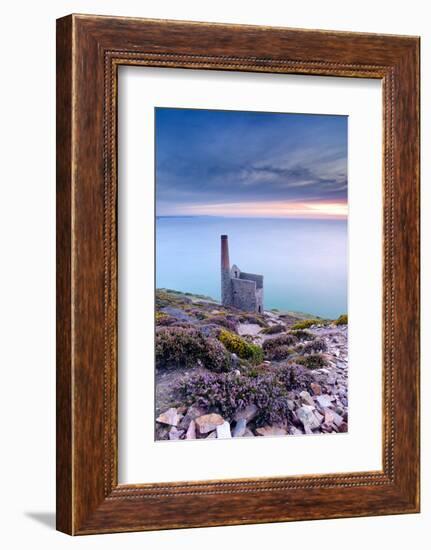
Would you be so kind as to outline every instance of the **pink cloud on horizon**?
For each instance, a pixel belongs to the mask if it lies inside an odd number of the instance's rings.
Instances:
[[[176,213],[170,215],[205,215],[239,217],[298,218],[323,219],[346,219],[348,212],[348,206],[346,201],[306,201],[302,202],[290,201],[263,201],[261,202],[242,202],[211,204],[203,204],[181,205],[178,209]]]

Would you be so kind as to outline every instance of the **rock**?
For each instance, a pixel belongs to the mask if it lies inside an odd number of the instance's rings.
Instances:
[[[156,435],[155,439],[158,440],[164,440],[168,439],[169,430],[169,426],[167,425],[161,425],[156,427]]]
[[[348,425],[347,423],[343,421],[338,428],[339,432],[343,433],[347,433],[348,431]]]
[[[256,433],[261,436],[272,436],[287,435],[287,430],[284,428],[274,425],[272,426],[266,426],[259,428],[256,429]]]
[[[224,419],[220,415],[216,413],[212,413],[210,414],[206,414],[196,418],[195,422],[199,433],[202,434],[208,433],[216,429],[216,428],[224,423]]]
[[[330,409],[326,408],[324,410],[324,423],[328,425],[332,424],[334,420],[335,416],[336,413]]]
[[[299,395],[303,404],[309,405],[313,407],[315,406],[314,400],[313,399],[307,391],[301,391]]]
[[[186,433],[186,439],[196,439],[196,425],[194,420],[191,420]]]
[[[169,439],[172,440],[178,440],[184,434],[184,430],[178,430],[174,425],[169,432]]]
[[[323,422],[324,416],[320,414],[316,409],[313,413],[319,423],[319,425]]]
[[[179,428],[187,430],[192,420],[194,421],[197,418],[205,414],[205,411],[199,407],[195,405],[191,405],[188,409],[185,415],[180,421],[178,425]]]
[[[244,408],[236,411],[234,416],[234,420],[238,421],[241,420],[245,420],[246,423],[253,419],[256,416],[258,409],[254,404],[251,404]]]
[[[294,401],[290,399],[287,399],[287,405],[290,411],[294,411],[296,407]]]
[[[289,427],[289,434],[292,435],[303,435],[304,432],[298,428],[292,425],[292,426]]]
[[[246,426],[247,422],[245,418],[239,418],[233,431],[233,437],[242,437],[244,434],[246,430]]]
[[[230,429],[230,426],[229,422],[225,421],[221,425],[217,425],[216,430],[217,438],[220,439],[227,439],[232,437]]]
[[[320,425],[320,423],[316,417],[313,413],[313,408],[305,405],[304,405],[295,411],[298,419],[300,420],[304,427],[306,433],[310,433],[312,429],[317,429]]]
[[[324,395],[316,396],[316,400],[318,403],[323,409],[327,407],[331,406],[332,402],[332,398],[328,395],[326,394],[322,394]]]
[[[231,360],[232,366],[235,370],[239,365],[239,360],[238,356],[234,353],[231,354]]]
[[[171,408],[166,411],[157,417],[157,422],[173,426],[177,426],[177,425],[179,421],[179,416],[176,408]]]
[[[331,433],[333,430],[333,428],[332,424],[330,424],[322,423],[320,427],[321,431],[325,433]]]
[[[310,385],[314,395],[316,396],[322,394],[322,390],[320,384],[313,382]]]

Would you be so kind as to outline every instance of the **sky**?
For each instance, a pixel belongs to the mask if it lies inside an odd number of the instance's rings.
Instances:
[[[185,109],[156,108],[156,215],[161,216],[207,216],[332,219],[346,219],[347,212],[347,116]]]

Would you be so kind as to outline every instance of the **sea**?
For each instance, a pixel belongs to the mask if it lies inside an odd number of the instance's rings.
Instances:
[[[220,301],[220,235],[227,234],[229,241],[230,264],[236,264],[241,270],[264,275],[264,309],[301,312],[329,319],[334,319],[347,312],[348,246],[347,220],[290,219],[272,218],[237,218],[202,216],[158,216],[156,220],[156,288],[165,288],[205,295]]]

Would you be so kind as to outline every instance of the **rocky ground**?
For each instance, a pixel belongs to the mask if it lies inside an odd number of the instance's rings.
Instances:
[[[156,418],[155,437],[159,440],[222,438],[314,434],[348,432],[348,376],[347,319],[335,321],[324,320],[293,312],[268,311],[261,315],[250,314],[224,307],[207,297],[189,296],[172,291],[158,290],[156,297]]]

